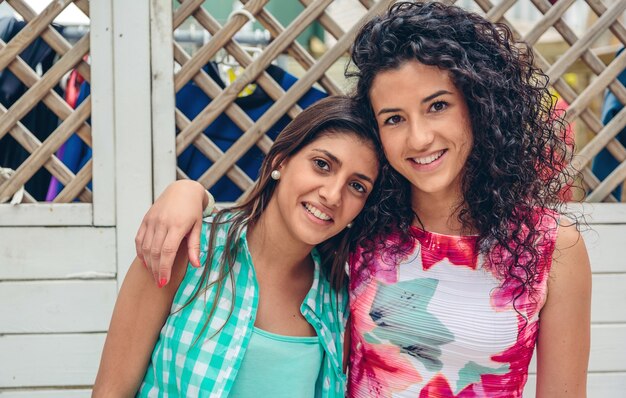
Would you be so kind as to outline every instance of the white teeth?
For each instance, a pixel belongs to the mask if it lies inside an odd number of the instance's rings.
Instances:
[[[417,163],[423,165],[428,164],[433,162],[442,156],[445,151],[446,150],[442,150],[429,156],[421,158],[413,158],[412,160]]]
[[[313,215],[317,218],[321,220],[327,221],[331,219],[331,217],[318,209],[307,202],[304,207]]]

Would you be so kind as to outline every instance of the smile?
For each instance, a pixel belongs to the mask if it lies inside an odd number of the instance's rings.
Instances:
[[[324,221],[328,221],[332,218],[327,214],[318,209],[312,205],[308,203],[304,203],[304,206],[308,212],[317,218]]]
[[[446,150],[445,149],[440,151],[439,151],[428,156],[423,157],[419,158],[412,158],[413,161],[418,164],[422,165],[426,165],[432,163],[438,159],[444,154]]]

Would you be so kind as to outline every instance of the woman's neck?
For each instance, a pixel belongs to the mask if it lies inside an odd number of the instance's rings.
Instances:
[[[418,192],[414,189],[412,195],[412,208],[419,218],[414,224],[427,231],[449,235],[464,235],[473,234],[476,232],[470,227],[464,226],[458,218],[459,212],[463,209],[461,192],[452,192],[430,193]]]
[[[265,268],[269,271],[279,271],[284,275],[299,275],[303,270],[308,269],[302,265],[311,264],[310,254],[313,247],[296,241],[291,235],[280,221],[274,220],[270,204],[254,225],[249,225],[247,234],[248,246],[256,268]]]

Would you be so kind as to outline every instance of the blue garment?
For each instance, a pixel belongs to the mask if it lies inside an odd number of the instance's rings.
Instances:
[[[611,154],[606,148],[599,152],[592,162],[592,172],[601,180],[605,179],[620,163]],[[607,90],[605,96],[602,109],[602,123],[606,126],[612,119],[624,106],[610,90]],[[626,127],[615,137],[622,145],[626,146]],[[619,202],[621,195],[621,184],[619,184],[612,193]],[[626,69],[618,75],[619,82],[626,86]],[[617,52],[616,57],[624,51],[624,47]]]
[[[190,80],[176,95],[176,107],[190,119],[194,118],[212,101],[194,82]],[[242,134],[242,131],[223,113],[215,119],[204,132],[224,153]],[[67,142],[62,160],[67,167],[76,174],[91,157],[91,150],[77,135],[73,135]],[[178,156],[178,166],[192,179],[198,179],[213,163],[192,145]],[[258,86],[253,93],[246,97],[236,99],[235,103],[254,121],[258,120],[272,105],[274,101]],[[264,156],[263,152],[254,145],[236,164],[254,180],[258,177],[258,173]],[[210,189],[217,201],[236,201],[243,192],[227,177],[223,177]],[[288,90],[298,79],[276,66],[270,65],[267,70],[270,75],[284,90]],[[325,92],[312,88],[297,102],[299,106],[304,108],[327,96]],[[277,123],[268,130],[267,135],[274,140],[278,134],[290,121],[289,116],[283,116]],[[210,63],[203,69],[224,89],[224,84],[221,79],[214,64]],[[90,94],[90,85],[85,81],[81,87],[76,107]],[[91,183],[87,186],[91,189]]]
[[[38,102],[20,121],[30,132],[43,143],[57,127],[59,122],[57,116],[42,102]],[[21,59],[34,69],[37,65],[41,66],[42,73],[46,73],[53,66],[56,54],[41,37],[38,37],[20,53]],[[27,88],[22,81],[15,76],[9,69],[0,70],[0,103],[8,109],[26,92]],[[0,140],[0,167],[5,167],[16,169],[31,155],[9,134],[5,134]],[[44,201],[51,177],[50,173],[42,167],[33,174],[25,184],[25,189],[38,201]],[[12,17],[0,18],[0,37],[6,44],[26,26],[26,22],[17,20]],[[63,28],[53,23],[53,27],[62,34]],[[54,89],[57,93],[61,93],[61,89],[57,85]]]
[[[190,119],[195,118],[212,100],[191,80],[176,94],[176,107]],[[222,114],[209,125],[204,132],[224,153],[243,133],[227,115]],[[178,156],[178,166],[192,179],[198,179],[213,163],[192,145]],[[235,103],[254,121],[258,120],[273,104],[273,100],[258,86],[253,93],[248,96],[236,99]],[[217,201],[236,201],[243,192],[225,175],[213,186],[209,188]],[[264,155],[257,146],[253,146],[236,164],[254,181],[257,177]],[[270,65],[266,71],[286,91],[298,80],[277,66]],[[312,88],[299,99],[298,104],[301,108],[305,108],[328,95],[322,91]],[[267,135],[274,140],[278,134],[290,121],[289,116],[284,116],[268,130]],[[217,72],[214,64],[210,64],[204,69],[221,87],[225,87]]]
[[[66,142],[64,151],[60,159],[73,173],[77,173],[91,158],[92,154],[92,148],[87,145],[79,138],[77,134],[73,134]],[[90,94],[90,85],[85,81],[81,85],[79,94],[76,103],[77,108]],[[56,192],[54,196],[58,195],[63,188],[63,185],[58,181],[53,181],[50,185],[48,192],[51,193]],[[90,181],[87,186],[90,189],[92,189],[92,184]],[[87,118],[87,123],[91,124],[91,119]]]

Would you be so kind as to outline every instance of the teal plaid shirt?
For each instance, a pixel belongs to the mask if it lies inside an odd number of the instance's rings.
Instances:
[[[182,307],[193,294],[200,280],[203,268],[196,269],[189,265],[185,276],[175,296],[170,314],[166,321],[154,350],[143,382],[137,396],[146,397],[228,397],[248,346],[255,321],[258,306],[259,290],[244,230],[238,243],[237,261],[233,269],[232,278],[228,276],[221,295],[216,298],[216,290],[213,286],[189,305]],[[339,294],[332,289],[327,279],[320,274],[320,257],[314,249],[312,255],[315,265],[313,285],[301,305],[301,313],[316,331],[324,350],[324,357],[315,393],[315,397],[345,397],[346,378],[342,370],[343,341],[348,312],[348,296],[345,287]],[[210,276],[212,281],[217,275],[216,270],[225,245],[226,235],[230,223],[218,225],[213,260]],[[202,229],[201,242],[201,262],[206,262],[211,219],[205,219]],[[207,327],[202,331],[209,310],[216,299],[218,305]],[[199,334],[199,340],[193,344]]]

